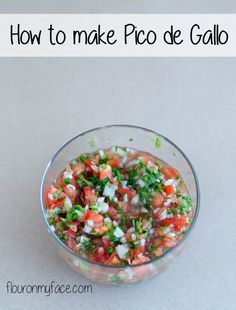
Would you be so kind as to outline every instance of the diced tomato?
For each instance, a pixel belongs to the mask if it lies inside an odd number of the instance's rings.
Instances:
[[[146,256],[142,255],[137,256],[134,260],[133,258],[131,265],[135,265],[140,264],[147,262],[151,261],[150,260],[150,258]]]
[[[72,251],[77,252],[77,248],[76,247],[77,243],[73,240],[66,240],[65,242],[66,244]]]
[[[104,248],[102,247],[98,247],[95,253],[95,261],[102,263],[105,263],[106,259],[107,261],[107,256]]]
[[[58,198],[58,200],[64,200],[66,198],[66,194],[64,192],[60,192],[62,193],[59,193]]]
[[[107,231],[109,230],[109,227],[108,227],[104,225],[104,226],[99,227],[95,228],[94,227],[94,231],[100,235],[102,235]]]
[[[91,174],[94,175],[98,175],[98,168],[95,162],[91,160],[88,159],[84,161],[84,163],[86,167],[86,171]]]
[[[64,205],[64,200],[57,200],[59,201],[55,201],[50,207],[52,209],[58,208],[62,208]]]
[[[136,193],[135,190],[127,188],[124,188],[120,186],[118,186],[118,190],[117,190],[120,195],[125,195],[125,193],[128,197],[128,200],[131,201],[133,197],[134,197]]]
[[[78,221],[72,221],[70,224],[69,228],[70,226],[70,228],[73,232],[77,232],[78,226]]]
[[[75,232],[70,229],[66,232],[65,236],[66,236],[68,240],[74,240],[76,235]]]
[[[131,250],[130,251],[130,258],[131,260],[136,258],[139,254],[144,254],[144,248],[141,246],[138,247],[138,248]]]
[[[126,239],[129,240],[131,239],[131,234],[130,233],[126,233],[125,236]]]
[[[172,185],[169,185],[165,186],[164,190],[168,196],[174,195],[175,191],[174,187]]]
[[[164,237],[162,241],[162,244],[164,248],[171,248],[176,245],[177,241],[177,239],[175,238],[170,238]]]
[[[127,202],[123,201],[119,201],[118,204],[121,209],[122,207],[123,212],[126,213],[128,211],[129,207]]]
[[[165,178],[166,179],[176,179],[179,175],[178,171],[175,169],[171,167],[164,167],[160,169],[162,170],[161,171]]]
[[[53,195],[56,191],[57,192],[58,189],[56,187],[52,186],[51,186],[47,188],[44,193],[44,201],[47,208],[50,208],[51,205],[54,204],[55,200],[53,197]]]
[[[161,247],[157,247],[155,251],[155,255],[158,257],[162,255],[163,253],[163,248]]]
[[[110,256],[105,262],[105,264],[110,265],[120,265],[121,263],[121,261],[115,252],[113,252]]]
[[[154,208],[158,208],[162,206],[164,201],[164,199],[162,195],[160,194],[155,194],[153,198],[151,203]]]
[[[104,218],[103,217],[103,216],[97,213],[90,210],[84,215],[86,221],[87,220],[91,220],[96,223],[102,222]]]
[[[78,194],[78,190],[75,188],[69,187],[71,186],[66,186],[64,189],[64,193],[70,198],[73,204],[76,202],[77,194]]]
[[[105,250],[112,245],[111,244],[111,243],[109,239],[105,237],[103,237],[102,240],[102,244]]]
[[[174,225],[174,229],[177,231],[181,230],[187,223],[186,217],[182,216],[179,218],[175,217],[171,218],[167,218],[163,220],[163,224],[166,226],[168,226],[172,224]]]
[[[136,151],[132,151],[134,152],[129,152],[128,155],[128,161],[130,161],[135,160],[138,156],[138,152]]]
[[[112,169],[110,165],[106,165],[106,166],[104,169],[101,165],[99,168],[99,178],[101,181],[107,178],[110,178],[112,174]]]
[[[85,165],[83,163],[79,163],[75,165],[73,169],[73,176],[76,180],[77,179],[79,174],[83,172],[85,169]]]
[[[97,201],[97,197],[95,192],[93,188],[89,186],[85,186],[83,189],[84,193],[84,199],[87,204],[91,204],[96,201]]]
[[[117,210],[111,206],[108,211],[108,215],[110,216],[112,220],[119,220],[121,218],[121,214],[119,214]]]
[[[139,152],[139,156],[143,157],[143,161],[147,166],[148,161],[154,162],[155,160],[155,158],[150,154],[146,152],[141,152],[143,151]]]
[[[54,218],[54,222],[57,223],[61,222],[60,221],[60,218],[58,217],[56,218]]]
[[[114,155],[109,161],[108,159],[108,164],[113,167],[118,169],[119,167],[120,169],[121,164],[121,160],[119,156],[118,155]]]

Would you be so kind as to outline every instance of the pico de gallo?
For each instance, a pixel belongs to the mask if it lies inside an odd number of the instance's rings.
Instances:
[[[182,178],[177,170],[149,153],[129,148],[115,146],[108,149],[101,149],[91,153],[83,153],[77,158],[69,162],[54,182],[45,192],[45,203],[47,210],[48,221],[57,236],[74,252],[90,260],[107,265],[136,265],[148,262],[158,257],[176,245],[186,232],[192,220],[192,202]]]

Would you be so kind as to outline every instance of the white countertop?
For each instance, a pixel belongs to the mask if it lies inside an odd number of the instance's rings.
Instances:
[[[142,309],[187,310],[191,309],[208,310],[236,310],[235,282],[236,278],[236,205],[235,201],[236,117],[236,59],[198,59],[191,59],[0,59],[0,94],[1,175],[0,260],[0,309],[72,309],[95,310],[126,309],[133,310]],[[111,123],[121,123],[134,124],[150,128],[170,138],[188,155],[194,166],[199,177],[201,193],[201,208],[198,220],[189,243],[183,254],[161,275],[146,282],[128,287],[116,287],[93,284],[93,294],[75,295],[54,295],[49,297],[39,294],[20,295],[6,294],[6,282],[11,281],[15,284],[47,284],[54,280],[58,283],[80,284],[91,283],[73,272],[59,257],[49,238],[40,213],[39,198],[39,187],[43,171],[52,154],[70,138],[90,128]]]

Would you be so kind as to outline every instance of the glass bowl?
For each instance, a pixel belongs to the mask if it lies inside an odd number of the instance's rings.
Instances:
[[[125,125],[110,125],[104,127],[96,128],[85,132],[75,137],[69,141],[56,153],[48,164],[42,178],[40,193],[41,210],[49,233],[54,241],[61,257],[77,272],[90,280],[105,284],[128,284],[137,282],[149,278],[158,274],[164,270],[176,257],[183,249],[196,222],[199,210],[199,202],[200,198],[197,177],[193,167],[186,155],[172,142],[163,136],[151,130],[135,126]],[[188,230],[182,239],[172,248],[167,251],[161,256],[148,263],[132,266],[109,266],[94,262],[80,256],[68,248],[56,235],[47,220],[47,212],[44,201],[44,194],[46,189],[65,167],[66,163],[75,158],[81,153],[94,151],[98,149],[106,149],[114,145],[124,146],[148,152],[159,158],[175,168],[179,171],[186,185],[193,202],[193,220]],[[161,146],[157,148],[156,141],[160,141]]]

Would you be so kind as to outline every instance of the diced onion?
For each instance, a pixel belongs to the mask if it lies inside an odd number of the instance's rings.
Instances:
[[[90,233],[91,232],[93,228],[86,224],[85,225],[83,229],[84,232],[86,233]]]
[[[72,208],[72,204],[71,200],[67,195],[64,202],[64,207],[69,209]]]
[[[70,184],[68,184],[65,186],[69,189],[74,190],[76,189],[74,185]]]
[[[140,244],[143,248],[145,246],[146,240],[145,239],[141,239],[140,242]]]
[[[124,236],[124,232],[117,226],[113,234],[114,234],[115,237],[120,238]]]
[[[91,226],[89,227],[94,227],[94,221],[92,220],[87,220],[87,225]]]
[[[73,179],[73,172],[71,171],[64,171],[63,174],[63,178],[66,179]]]
[[[138,178],[137,183],[142,189],[145,185],[145,182],[141,179],[139,179]]]
[[[134,196],[131,201],[132,204],[137,205],[139,201],[139,195],[138,194]]]
[[[121,244],[123,245],[118,245],[115,249],[120,259],[124,259],[126,254],[127,254],[129,250],[129,246],[128,248],[127,244]]]
[[[165,208],[160,214],[159,218],[161,219],[159,220],[164,220],[167,216],[167,211]]]
[[[132,227],[128,229],[127,232],[127,233],[131,234],[135,232],[135,228],[133,227]]]
[[[169,179],[164,182],[164,186],[173,185],[174,183],[174,179]]]
[[[112,222],[110,218],[109,217],[105,217],[107,218],[104,218],[104,222],[109,223],[111,223]]]
[[[112,200],[113,199],[115,195],[115,191],[117,190],[118,186],[114,184],[108,183],[107,183],[104,188],[103,194],[106,198],[107,197]]]

